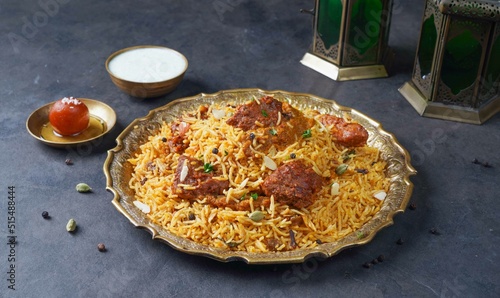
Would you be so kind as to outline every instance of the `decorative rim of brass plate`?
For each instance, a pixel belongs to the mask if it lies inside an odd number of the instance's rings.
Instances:
[[[175,100],[161,107],[151,110],[147,116],[134,120],[116,139],[117,144],[115,148],[108,150],[108,155],[103,167],[106,178],[106,189],[114,194],[112,202],[116,209],[128,219],[135,227],[147,230],[151,234],[153,239],[161,240],[177,250],[190,254],[208,257],[222,262],[241,261],[252,264],[300,263],[311,257],[328,258],[347,248],[368,243],[372,240],[377,232],[383,228],[393,224],[393,218],[397,213],[404,212],[411,196],[413,185],[409,178],[417,173],[410,163],[410,156],[407,150],[403,148],[392,134],[383,130],[380,123],[353,109],[339,105],[335,101],[308,94],[288,92],[279,90],[269,91],[258,89],[234,89],[222,91],[212,94],[201,94]],[[132,167],[127,161],[139,148],[140,144],[146,142],[149,135],[154,133],[160,128],[162,121],[169,121],[175,119],[184,111],[196,108],[200,105],[221,102],[243,103],[249,100],[254,96],[258,97],[270,94],[279,100],[285,100],[300,109],[308,107],[317,109],[323,113],[330,113],[337,116],[346,115],[363,125],[369,132],[368,144],[379,148],[381,157],[388,162],[387,173],[390,178],[391,184],[389,191],[380,211],[369,221],[358,230],[335,242],[320,244],[317,248],[282,252],[253,253],[209,247],[174,235],[157,225],[150,222],[145,215],[133,205],[134,197],[133,191],[127,186],[132,173]],[[363,238],[357,237],[364,234]]]

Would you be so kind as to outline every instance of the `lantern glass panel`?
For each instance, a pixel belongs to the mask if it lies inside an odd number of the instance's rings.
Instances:
[[[425,20],[422,27],[421,38],[419,45],[418,53],[418,57],[420,68],[421,77],[424,78],[428,76],[431,72],[435,51],[436,47],[437,37],[437,31],[434,20],[434,15],[432,15]]]
[[[444,84],[446,84],[455,96],[472,85],[476,81],[478,74],[478,68],[481,60],[482,50],[481,44],[476,39],[470,30],[466,30],[457,36],[449,40],[446,44],[444,52],[441,78]]]
[[[349,64],[368,64],[377,62],[379,45],[381,36],[380,33],[382,21],[383,8],[383,4],[381,0],[360,0],[353,2],[350,13],[349,36],[348,42],[350,50],[349,57],[349,61],[343,60]]]
[[[341,0],[319,0],[319,3],[317,29],[319,36],[323,42],[326,49],[329,50],[332,46],[337,44],[339,41],[341,30],[342,13],[343,9]]]
[[[481,80],[482,85],[481,96],[481,101],[479,105],[487,101],[499,92],[500,84],[500,32],[496,34],[496,39],[493,41],[488,62],[488,66],[486,72],[484,76]]]

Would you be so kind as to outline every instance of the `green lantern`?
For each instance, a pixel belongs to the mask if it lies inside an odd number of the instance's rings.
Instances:
[[[388,46],[389,29],[392,6],[392,0],[316,0],[315,8],[312,12],[314,16],[314,32],[312,48],[304,56],[301,63],[337,81],[384,77],[388,76],[387,67],[392,58],[392,54]]]
[[[500,24],[500,0],[427,0],[425,8],[419,41],[411,80],[403,85],[400,89],[401,93],[421,115],[430,117],[476,124],[481,124],[495,114],[500,111]]]

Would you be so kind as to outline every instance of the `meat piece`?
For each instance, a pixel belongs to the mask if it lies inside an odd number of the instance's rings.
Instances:
[[[174,136],[168,140],[168,144],[171,151],[177,153],[182,154],[188,146],[189,144],[184,143],[184,137],[178,136]]]
[[[215,207],[223,208],[227,207],[233,210],[243,211],[247,211],[251,210],[249,200],[253,200],[252,204],[256,210],[261,207],[259,206],[270,207],[270,199],[267,197],[260,197],[255,200],[251,198],[236,202],[233,200],[226,202],[226,196],[213,197],[215,196],[207,196],[207,203]]]
[[[211,195],[218,195],[222,194],[224,190],[229,188],[229,181],[222,181],[213,179],[213,176],[218,173],[207,173],[195,169],[203,167],[203,162],[183,155],[179,157],[173,186],[173,190],[181,199],[191,200],[202,199]],[[184,184],[194,186],[196,189],[186,189],[177,185]]]
[[[303,113],[293,107],[286,102],[282,102],[281,119],[279,123],[275,123],[268,127],[258,127],[247,132],[246,139],[242,140],[244,152],[246,156],[253,156],[253,151],[249,147],[254,145],[258,146],[258,151],[265,152],[272,146],[275,146],[278,150],[282,150],[301,139],[304,132],[314,126],[315,123],[314,119],[306,117]],[[255,140],[249,136],[253,133]]]
[[[332,126],[331,131],[336,140],[335,142],[343,146],[348,147],[361,147],[365,145],[368,139],[368,133],[365,128],[361,125],[357,123],[347,122],[342,118],[330,115],[322,115],[319,119],[322,124],[326,126]]]
[[[299,115],[299,116],[292,118],[288,121],[288,124],[283,122],[278,126],[271,128],[260,128],[255,130],[256,142],[259,147],[258,150],[265,153],[271,146],[275,146],[278,150],[282,150],[301,139],[303,133],[314,125],[314,119],[309,118]],[[242,147],[246,156],[251,156],[255,153],[249,148],[253,143],[249,137],[243,141]]]
[[[289,116],[290,111],[283,111],[283,103],[270,96],[265,96],[259,99],[260,104],[255,100],[249,103],[240,105],[233,116],[228,119],[226,123],[232,126],[240,128],[245,131],[258,128],[262,126],[256,125],[256,120],[263,125],[262,127],[270,127],[277,124],[280,112],[282,119],[286,120]]]
[[[169,146],[171,151],[177,153],[182,154],[189,145],[189,142],[185,142],[185,135],[186,133],[189,129],[190,125],[188,123],[181,121],[177,121],[179,122],[174,122],[171,126],[172,135],[174,135],[168,140],[168,144]]]
[[[265,238],[264,241],[268,250],[271,251],[276,251],[282,244],[280,240],[276,238]]]
[[[336,127],[338,129],[334,133],[338,143],[346,147],[360,147],[365,146],[368,139],[368,133],[365,128],[361,125],[357,123],[345,123]]]
[[[308,166],[301,160],[294,160],[294,161],[284,164],[279,167],[270,175],[266,178],[262,184],[262,188],[267,197],[273,195],[275,200],[280,203],[290,205],[298,209],[306,207],[312,204],[316,198],[315,199],[315,194],[319,191],[323,184],[323,178],[314,172],[313,167]]]

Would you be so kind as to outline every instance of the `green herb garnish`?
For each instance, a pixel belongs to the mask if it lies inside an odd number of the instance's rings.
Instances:
[[[227,156],[228,155],[228,151],[224,150],[224,155]]]
[[[277,130],[273,128],[269,130],[270,134],[274,136],[278,135],[277,134]]]
[[[267,111],[263,110],[261,110],[261,114],[265,117],[268,117],[268,115]]]
[[[213,171],[213,165],[212,165],[209,163],[205,163],[204,166],[204,173],[209,173]]]
[[[257,200],[258,196],[258,194],[257,193],[254,193],[250,194],[250,195],[253,200]]]
[[[305,138],[310,138],[312,135],[311,130],[309,129],[307,130],[302,133],[302,137]]]

